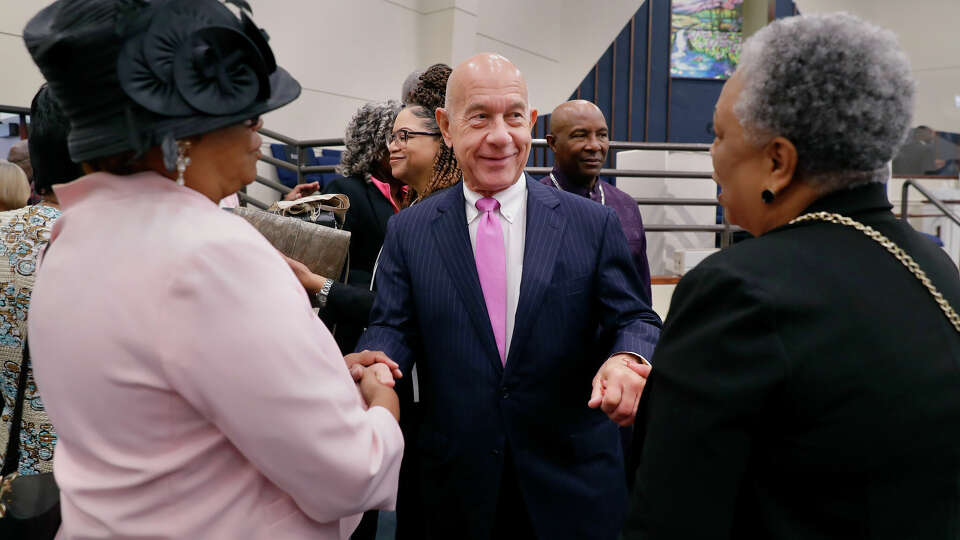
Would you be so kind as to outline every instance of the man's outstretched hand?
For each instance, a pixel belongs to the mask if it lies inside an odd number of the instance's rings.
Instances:
[[[598,407],[609,416],[611,420],[621,426],[628,426],[633,425],[641,395],[652,367],[648,364],[641,364],[635,356],[627,354],[616,354],[608,359],[600,368],[593,380],[592,394],[587,406],[594,408]]]

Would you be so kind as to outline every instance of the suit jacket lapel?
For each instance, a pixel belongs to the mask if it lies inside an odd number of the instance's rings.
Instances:
[[[483,352],[494,363],[497,370],[503,370],[481,288],[469,234],[465,209],[465,201],[462,184],[456,184],[443,194],[437,194],[445,199],[440,203],[432,228],[440,256],[444,264],[474,326],[478,331]]]
[[[550,285],[566,221],[557,210],[559,199],[554,189],[527,178],[528,193],[527,198],[525,242],[521,284],[510,349],[507,359],[507,366],[511,365],[525,341],[536,313],[543,301],[545,292]]]

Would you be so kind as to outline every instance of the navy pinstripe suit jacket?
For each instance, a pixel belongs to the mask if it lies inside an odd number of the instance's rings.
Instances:
[[[532,522],[540,538],[615,538],[623,521],[627,498],[617,426],[600,411],[587,408],[592,379],[604,360],[614,352],[633,351],[651,359],[661,326],[634,266],[624,234],[614,211],[587,199],[564,193],[526,178],[528,193],[525,250],[519,300],[513,337],[505,367],[501,364],[482,294],[468,231],[461,183],[394,216],[390,219],[377,277],[378,287],[370,324],[357,349],[383,350],[408,373],[416,362],[424,419],[416,443],[422,452],[421,477],[424,510],[434,537],[487,538],[494,520],[505,447],[509,447]]]

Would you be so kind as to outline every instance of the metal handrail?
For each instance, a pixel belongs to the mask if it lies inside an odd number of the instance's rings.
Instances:
[[[598,176],[608,177],[612,176],[621,177],[656,178],[687,179],[695,180],[700,179],[713,179],[713,173],[700,171],[696,172],[674,171],[642,170],[618,169],[600,169]],[[531,174],[538,175],[544,175],[548,174],[552,171],[552,167],[526,167],[525,171]]]
[[[257,174],[256,180],[260,183],[266,186],[278,191],[282,194],[285,195],[293,190],[292,189],[282,184],[262,177]]]
[[[699,143],[673,143],[651,142],[621,141],[609,141],[610,150],[657,150],[680,151],[709,151],[711,145]],[[303,148],[344,146],[344,138],[330,138],[299,141],[276,132],[262,127],[259,132],[264,135],[288,145]],[[532,139],[532,146],[539,148],[548,147],[547,139]]]
[[[644,224],[644,230],[647,232],[714,232],[719,233],[744,231],[740,227],[732,225],[727,226],[723,225],[697,225],[675,224]]]
[[[909,187],[912,187],[922,194],[926,198],[928,202],[932,204],[940,210],[945,216],[956,224],[960,226],[960,217],[948,208],[942,201],[927,190],[919,185],[912,179],[905,180],[901,190],[901,219],[907,222],[908,216],[908,205]]]
[[[680,206],[716,206],[720,204],[717,199],[694,199],[672,198],[649,198],[633,197],[639,206],[675,205]]]
[[[336,165],[305,166],[303,150],[307,148],[344,146],[343,138],[316,139],[300,141],[268,129],[260,129],[260,134],[297,149],[297,164],[268,156],[262,156],[261,161],[297,173],[298,183],[303,183],[305,174],[335,172]],[[662,224],[645,224],[644,229],[651,232],[707,232],[720,233],[723,248],[731,244],[733,233],[744,230],[739,227],[731,225],[725,219],[722,224],[694,225]],[[703,179],[712,179],[712,172],[696,172],[618,169],[605,168],[599,171],[599,176],[640,178]],[[643,150],[700,152],[709,151],[710,144],[658,143],[623,141],[610,141],[610,150]],[[680,206],[715,206],[720,204],[714,199],[646,198],[634,198],[639,205]],[[291,191],[288,187],[276,182],[257,176],[257,182],[285,194]],[[549,167],[526,167],[525,171],[532,175],[546,175],[553,169]],[[549,147],[546,139],[532,139],[532,147],[537,148]],[[262,208],[266,205],[242,193],[241,199]]]
[[[260,160],[272,165],[289,170],[293,171],[297,171],[298,169],[297,165],[284,160],[277,159],[270,156],[261,155]]]
[[[262,210],[268,210],[268,205],[248,195],[245,192],[241,191],[237,193],[237,194],[241,202],[254,206]]]

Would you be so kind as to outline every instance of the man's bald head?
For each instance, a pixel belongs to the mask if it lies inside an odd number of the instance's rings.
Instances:
[[[514,64],[502,56],[492,53],[482,53],[465,60],[454,69],[448,80],[445,107],[436,111],[437,120],[446,144],[453,148],[461,168],[466,186],[475,192],[488,196],[508,188],[521,178],[531,145],[531,131],[536,121],[537,112],[529,107],[527,86],[521,72]]]
[[[578,121],[584,119],[598,120],[605,125],[606,121],[602,112],[598,106],[591,102],[586,100],[571,100],[558,105],[553,111],[550,118],[550,133],[555,135],[563,132]]]
[[[554,154],[555,166],[562,172],[566,179],[577,185],[588,187],[593,185],[606,157],[609,147],[609,137],[607,125],[602,111],[593,103],[583,100],[576,100],[563,103],[554,110],[550,119],[550,132],[547,136],[547,141]]]
[[[445,108],[449,111],[453,109],[463,100],[464,86],[477,81],[494,77],[504,79],[513,79],[517,81],[522,89],[522,93],[524,100],[528,99],[526,82],[520,70],[509,60],[501,55],[494,53],[480,53],[458,64],[449,77],[447,84]]]
[[[32,182],[33,172],[30,159],[28,144],[28,140],[19,140],[11,146],[8,155],[7,160],[19,166],[24,171],[28,178],[28,181]]]

